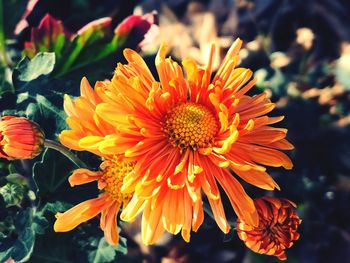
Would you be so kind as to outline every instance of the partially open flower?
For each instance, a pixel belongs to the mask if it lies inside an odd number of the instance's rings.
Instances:
[[[255,227],[240,218],[237,221],[237,232],[240,239],[244,241],[245,245],[252,250],[257,253],[276,256],[281,260],[286,260],[287,258],[284,250],[291,247],[294,241],[298,239],[300,235],[297,233],[297,229],[301,221],[296,211],[296,205],[292,202],[286,199],[268,197],[264,197],[253,200],[255,204],[259,217],[259,225]]]
[[[30,159],[38,156],[41,152],[44,142],[45,137],[43,132],[37,124],[23,117],[5,116],[0,119],[0,158],[5,158],[9,160],[16,159]]]

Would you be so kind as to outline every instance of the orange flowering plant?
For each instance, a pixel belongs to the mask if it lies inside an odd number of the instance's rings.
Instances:
[[[250,184],[268,190],[279,188],[277,184],[268,174],[264,165],[292,169],[292,164],[289,158],[280,151],[294,148],[285,138],[287,130],[270,126],[284,118],[265,116],[275,107],[264,94],[250,96],[246,94],[253,86],[255,82],[249,69],[236,68],[239,59],[238,52],[242,43],[238,38],[233,44],[215,76],[211,78],[212,55],[206,68],[200,70],[192,60],[182,61],[187,73],[187,80],[180,66],[169,58],[165,58],[166,46],[161,46],[156,59],[156,65],[159,81],[152,76],[145,62],[135,51],[127,49],[123,52],[129,64],[119,64],[111,81],[96,82],[94,90],[85,78],[81,81],[81,96],[73,101],[66,95],[64,106],[68,115],[67,122],[71,129],[63,131],[60,135],[60,141],[69,148],[80,151],[89,151],[108,161],[104,167],[120,167],[120,157],[133,166],[125,174],[123,169],[109,181],[104,181],[104,172],[96,174],[89,171],[75,171],[70,180],[80,184],[97,180],[104,183],[105,189],[99,198],[84,202],[62,214],[58,214],[55,226],[55,231],[66,231],[91,218],[105,209],[100,200],[104,198],[118,203],[117,208],[124,202],[121,219],[127,221],[133,221],[138,214],[142,214],[141,234],[144,244],[154,244],[166,231],[175,234],[181,232],[183,239],[189,242],[191,230],[197,231],[204,220],[202,193],[208,198],[215,221],[223,232],[227,233],[230,228],[225,215],[218,184],[224,189],[238,217],[254,227],[259,227],[263,220],[255,204],[232,174],[230,170]],[[105,216],[101,216],[101,228],[105,229]],[[115,219],[118,211],[113,209],[109,211]],[[110,233],[105,231],[106,240],[110,240]],[[117,193],[110,193],[111,186]],[[112,229],[116,238],[116,229]]]
[[[28,55],[12,68],[7,56],[2,58],[11,77],[3,81],[10,87],[0,102],[7,107],[1,112],[0,127],[0,172],[6,174],[0,184],[0,193],[9,218],[14,218],[8,225],[0,223],[0,229],[5,229],[0,246],[0,262],[21,262],[50,257],[36,252],[45,248],[48,236],[58,243],[72,243],[85,262],[110,262],[127,249],[125,235],[132,243],[137,243],[143,252],[149,250],[146,246],[174,240],[178,234],[180,242],[190,242],[209,226],[228,236],[232,229],[248,248],[257,253],[275,256],[282,261],[287,258],[285,251],[299,238],[298,227],[301,222],[294,203],[290,200],[258,195],[273,195],[273,189],[282,190],[271,174],[271,170],[292,170],[293,164],[286,152],[295,148],[286,138],[287,130],[281,122],[285,117],[273,113],[276,106],[267,92],[258,92],[253,71],[240,65],[243,40],[235,39],[223,58],[217,57],[216,44],[212,45],[205,65],[198,65],[195,60],[186,58],[179,62],[168,56],[169,48],[166,43],[161,44],[153,62],[145,61],[138,50],[151,42],[157,30],[156,12],[126,17],[112,32],[111,27],[116,25],[112,17],[99,18],[87,24],[75,33],[70,33],[64,21],[47,13],[33,26],[29,24],[30,14],[41,1],[29,1],[27,10],[16,30],[17,35],[27,27],[30,37],[24,40],[22,54]],[[95,80],[92,86],[86,77],[80,78],[80,70],[85,72],[85,66],[90,67],[86,75]],[[116,61],[114,56],[123,48],[124,62]],[[212,63],[222,60],[216,71]],[[107,60],[116,66],[112,75],[110,64]],[[80,90],[76,89],[79,74]],[[67,81],[69,74],[74,72],[73,77]],[[98,70],[102,70],[106,73],[100,76]]]

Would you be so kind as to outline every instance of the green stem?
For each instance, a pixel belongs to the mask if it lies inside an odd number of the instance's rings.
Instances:
[[[69,159],[75,164],[79,167],[84,168],[88,167],[87,166],[84,162],[80,160],[77,156],[70,151],[69,150],[69,149],[65,147],[61,144],[55,141],[50,140],[46,139],[44,143],[44,146],[48,148],[53,149],[60,152],[61,153]]]
[[[8,66],[10,64],[8,60],[6,52],[5,39],[4,26],[3,9],[3,2],[4,1],[0,0],[0,64],[1,62],[4,66]]]
[[[84,46],[77,44],[73,50],[70,54],[68,58],[64,64],[61,70],[61,72],[65,72],[69,70],[72,65],[75,61],[78,56],[81,52]]]

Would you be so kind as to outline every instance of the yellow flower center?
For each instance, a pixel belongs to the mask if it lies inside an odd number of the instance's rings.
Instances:
[[[205,107],[199,104],[188,102],[189,103],[178,104],[168,112],[165,118],[165,123],[164,130],[171,144],[185,150],[188,146],[194,150],[205,147],[211,147],[215,136],[218,130],[218,126],[217,121],[212,112]]]
[[[121,193],[121,189],[123,182],[124,177],[134,170],[135,162],[131,162],[121,161],[116,157],[111,160],[105,161],[102,166],[103,171],[102,182],[106,184],[104,190],[108,195],[109,197],[125,205],[129,202],[133,194],[131,193]]]

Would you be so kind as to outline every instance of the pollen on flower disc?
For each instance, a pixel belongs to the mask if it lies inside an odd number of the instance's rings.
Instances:
[[[194,150],[204,147],[211,147],[215,136],[218,131],[218,124],[216,119],[212,112],[207,108],[199,104],[189,102],[176,105],[170,110],[165,117],[164,130],[171,144],[182,149],[191,148]]]

